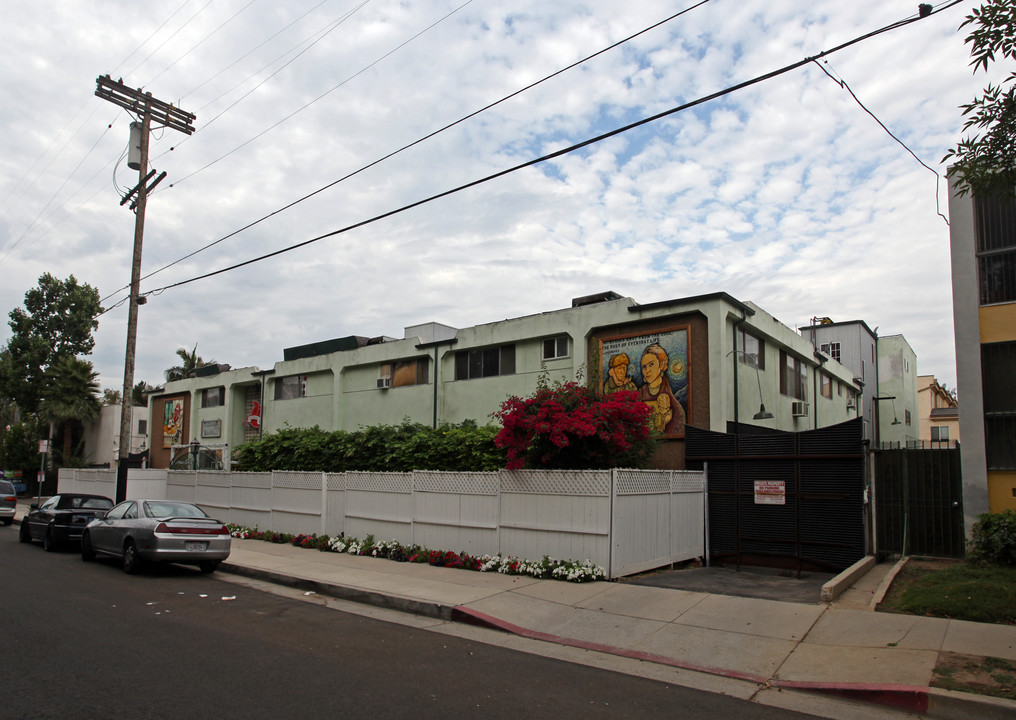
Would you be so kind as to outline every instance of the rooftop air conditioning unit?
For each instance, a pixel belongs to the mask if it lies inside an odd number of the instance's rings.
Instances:
[[[809,403],[802,401],[794,401],[792,404],[792,417],[806,417],[809,413]]]
[[[386,389],[391,387],[391,377],[384,377],[377,380],[377,388],[382,389]]]

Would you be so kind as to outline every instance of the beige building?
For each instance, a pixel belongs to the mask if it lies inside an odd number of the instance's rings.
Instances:
[[[954,396],[941,385],[933,375],[920,375],[918,379],[918,411],[920,422],[920,437],[925,447],[954,447],[958,444],[960,437],[958,404]]]

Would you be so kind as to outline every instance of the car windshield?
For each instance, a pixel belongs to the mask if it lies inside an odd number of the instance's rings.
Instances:
[[[208,517],[201,509],[194,505],[186,503],[159,501],[149,501],[144,503],[145,513],[147,517],[158,519],[172,517],[197,517],[201,518]]]

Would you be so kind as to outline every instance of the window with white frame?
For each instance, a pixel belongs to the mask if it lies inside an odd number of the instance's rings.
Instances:
[[[739,360],[760,370],[765,370],[765,345],[763,340],[739,328],[738,335],[739,351],[743,351],[738,354]]]
[[[839,342],[828,342],[830,343],[825,343],[820,346],[820,351],[824,353],[834,360],[840,363],[841,357],[841,346]]]
[[[803,401],[807,400],[807,371],[805,362],[781,349],[780,354],[780,390],[781,394]]]
[[[949,442],[949,426],[933,426],[931,429],[931,442]]]
[[[460,351],[455,354],[455,380],[461,380],[515,374],[515,344],[508,345]]]
[[[275,381],[274,400],[285,400],[306,397],[307,376],[303,375],[292,375],[278,378]]]
[[[569,353],[569,337],[565,335],[544,339],[543,343],[542,360],[548,360],[567,357]]]

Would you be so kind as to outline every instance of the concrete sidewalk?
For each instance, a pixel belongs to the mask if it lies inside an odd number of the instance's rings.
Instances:
[[[761,686],[822,692],[894,707],[934,718],[1016,718],[1016,702],[929,688],[939,651],[998,657],[1016,662],[1016,627],[871,612],[871,601],[885,577],[884,566],[858,580],[833,604],[807,604],[754,599],[612,582],[576,583],[476,572],[310,550],[254,540],[234,540],[232,554],[221,570],[345,599],[437,618],[477,624],[544,641],[750,682]]]
[[[559,645],[675,668],[757,687],[816,692],[898,708],[926,718],[973,719],[1016,718],[1016,701],[929,688],[939,651],[999,657],[1016,663],[1016,627],[872,612],[891,579],[892,567],[882,565],[858,578],[832,603],[785,602],[615,582],[574,583],[446,568],[306,549],[287,544],[233,539],[231,555],[220,571],[343,599],[447,621],[469,623]],[[19,522],[32,500],[19,501],[15,522]]]

